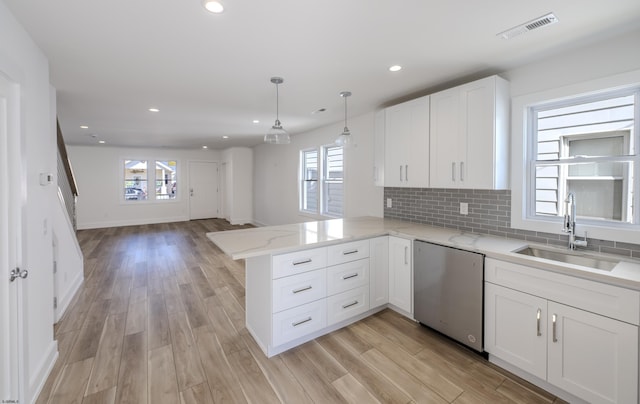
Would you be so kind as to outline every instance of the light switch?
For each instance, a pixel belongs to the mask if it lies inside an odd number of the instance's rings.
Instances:
[[[460,214],[463,215],[468,215],[468,203],[461,202],[460,205]]]
[[[387,208],[391,208],[392,206],[392,198],[387,198],[386,203]]]

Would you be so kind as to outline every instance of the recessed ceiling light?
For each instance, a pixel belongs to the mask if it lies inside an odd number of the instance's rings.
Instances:
[[[204,0],[203,3],[204,6],[209,12],[214,13],[221,13],[225,10],[221,2],[217,0]]]
[[[202,145],[202,149],[208,149],[208,146],[204,145],[203,147]]]
[[[153,112],[159,112],[159,109],[155,108],[149,108],[148,111]]]
[[[394,72],[400,71],[402,68],[402,66],[398,65],[394,65],[389,67],[389,71]]]
[[[252,121],[255,125],[256,124],[260,123],[260,121],[256,119]]]
[[[225,135],[221,137],[224,139],[228,139],[229,137],[230,136]]]
[[[98,143],[103,144],[105,144],[107,142],[103,140],[99,140]]]
[[[81,125],[80,128],[83,129],[88,129],[89,127],[85,125]]]

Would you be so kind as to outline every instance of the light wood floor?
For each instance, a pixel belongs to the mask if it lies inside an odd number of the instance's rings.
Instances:
[[[478,356],[390,310],[385,311],[267,360],[244,327],[244,263],[230,260],[206,238],[205,233],[235,228],[222,220],[203,220],[187,222],[79,231],[78,235],[85,258],[85,282],[63,318],[54,328],[60,355],[37,403],[206,403],[219,402],[242,403],[377,403],[544,403],[561,402],[551,395],[499,370]]]

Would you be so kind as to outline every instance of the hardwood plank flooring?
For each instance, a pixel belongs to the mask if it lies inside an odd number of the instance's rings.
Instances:
[[[241,228],[217,219],[78,231],[78,238],[85,257],[85,281],[54,331],[59,344],[60,355],[36,403],[130,403],[134,404],[177,403],[377,403],[564,403],[552,395],[492,365],[474,353],[390,310],[385,311],[271,358],[266,358],[245,327],[244,262],[231,260],[206,238],[206,233]]]

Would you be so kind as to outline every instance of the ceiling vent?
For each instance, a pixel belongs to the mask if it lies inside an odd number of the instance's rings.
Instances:
[[[545,15],[517,26],[509,29],[496,35],[504,39],[510,39],[514,37],[532,30],[540,28],[558,22],[558,18],[552,13],[549,13]]]

